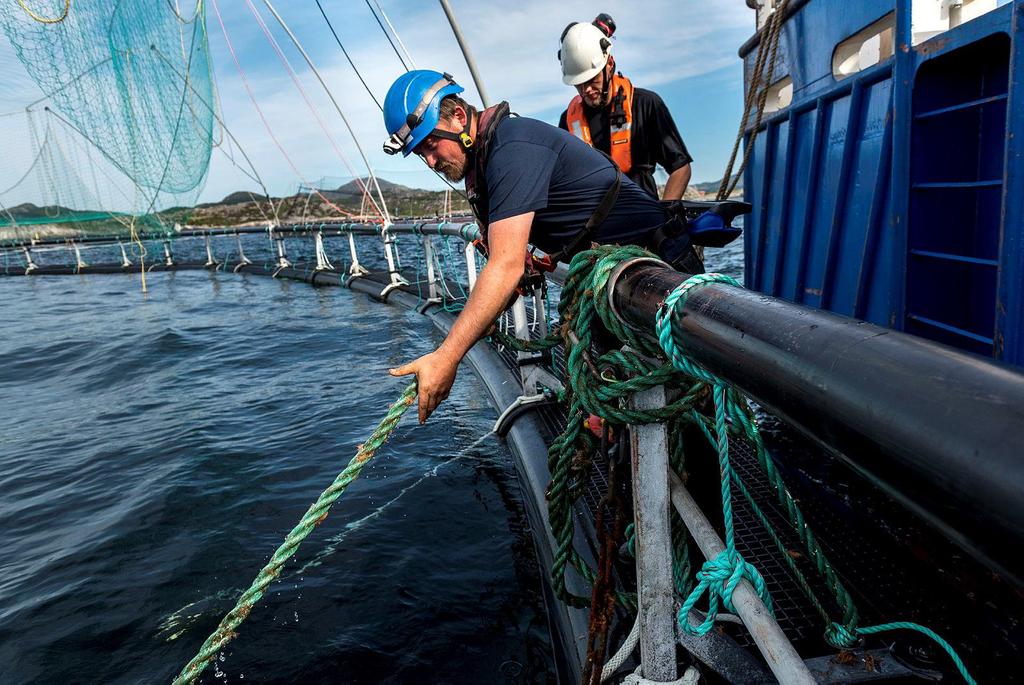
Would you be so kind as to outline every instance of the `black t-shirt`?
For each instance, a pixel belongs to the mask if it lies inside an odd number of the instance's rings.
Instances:
[[[530,238],[530,242],[549,254],[563,249],[587,223],[616,176],[615,166],[607,157],[567,132],[540,121],[523,117],[509,117],[498,123],[488,148],[483,181],[486,187],[487,207],[481,208],[490,225],[502,219],[533,211],[535,215]],[[611,212],[592,238],[593,242],[644,245],[652,230],[666,221],[666,215],[659,202],[623,175],[617,199]]]
[[[670,174],[692,161],[669,111],[661,98],[654,92],[640,88],[634,88],[632,108],[631,146],[632,168],[628,176],[651,195],[657,197],[657,186],[653,175],[656,165],[660,165]],[[594,146],[606,153],[610,153],[610,127],[609,122],[610,106],[594,109],[584,104],[584,114],[587,119]],[[567,109],[560,117],[559,128],[567,130]]]

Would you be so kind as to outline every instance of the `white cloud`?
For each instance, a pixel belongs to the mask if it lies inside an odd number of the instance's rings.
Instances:
[[[568,21],[590,21],[599,10],[610,13],[618,23],[614,51],[620,67],[639,85],[659,88],[739,62],[735,50],[753,29],[753,13],[739,0],[654,0],[628,3],[623,0],[604,0],[601,4],[572,0],[556,3],[539,0],[522,0],[516,3],[452,1],[491,98],[509,100],[516,112],[554,122],[574,92],[562,83],[556,56],[558,37]],[[278,139],[306,180],[349,175],[243,3],[218,3],[254,94]],[[380,149],[385,134],[379,109],[368,96],[312,3],[275,3],[314,59],[345,113],[376,170],[388,178],[404,184],[438,186],[438,182],[419,160],[387,157]],[[230,56],[213,7],[208,8],[208,29],[224,118],[274,195],[292,191],[299,180],[274,144],[251,103]],[[419,67],[451,71],[467,89],[470,100],[479,99],[440,4],[421,0],[380,0]],[[402,68],[363,2],[337,3],[323,3],[357,66],[379,99]],[[294,66],[302,83],[347,158],[360,175],[365,168],[350,137],[320,85],[261,2],[255,2]],[[255,189],[255,185],[232,167],[226,156],[215,150],[203,200],[215,200],[239,188]]]
[[[560,32],[571,21],[589,21],[596,13],[594,3],[572,0],[556,4],[539,0],[527,0],[513,4],[455,1],[453,5],[492,100],[508,99],[518,113],[554,121],[574,92],[562,84],[556,54]],[[735,51],[753,27],[753,13],[737,0],[623,2],[616,0],[604,2],[599,10],[609,12],[618,22],[614,51],[620,67],[641,85],[653,87],[712,72],[739,61]],[[375,169],[398,182],[435,186],[439,184],[418,160],[386,157],[379,149],[384,137],[381,115],[325,27],[308,19],[308,10],[279,6],[287,22],[305,22],[305,31],[295,30],[306,47],[328,41],[319,69],[344,110]],[[276,59],[250,75],[255,93],[280,139],[307,179],[348,174]],[[384,7],[418,67],[452,71],[474,100],[479,98],[440,5],[433,2],[400,3],[383,2]],[[231,64],[218,64],[218,76],[228,121],[237,136],[258,146],[248,151],[275,193],[297,183],[256,117]],[[368,13],[359,25],[336,25],[352,58],[377,97],[382,99],[389,84],[402,70],[391,48]],[[337,114],[299,56],[288,45],[288,54],[306,89],[353,165],[361,173],[364,167]],[[235,189],[236,180],[223,172],[224,161],[216,157],[205,197],[216,199]],[[254,41],[255,21],[227,27],[233,40]],[[218,26],[211,26],[211,42],[224,41]],[[266,52],[271,50],[260,34]]]

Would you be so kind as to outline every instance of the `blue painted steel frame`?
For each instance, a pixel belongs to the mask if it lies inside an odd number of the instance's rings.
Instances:
[[[1017,0],[1013,5],[1011,36],[1012,44],[1007,112],[1007,144],[1004,175],[1004,194],[1002,206],[1002,219],[1001,248],[1003,256],[997,289],[996,330],[996,347],[1000,357],[1006,362],[1017,365],[1024,365],[1024,265],[1024,171],[1024,2]]]
[[[774,295],[901,330],[907,326],[909,258],[913,251],[916,274],[923,263],[956,264],[948,269],[998,269],[994,302],[981,298],[984,288],[968,295],[959,307],[994,307],[993,358],[1024,366],[1024,146],[1024,58],[1024,0],[1018,0],[912,47],[910,0],[792,0],[783,28],[776,75],[790,75],[795,86],[792,105],[763,119],[744,180],[748,200],[755,205],[746,227],[746,286]],[[1006,97],[1006,126],[997,261],[980,254],[942,255],[935,248],[910,243],[912,186],[937,194],[949,203],[946,193],[975,192],[956,188],[981,188],[981,181],[938,178],[942,183],[927,183],[926,158],[915,162],[914,81],[922,65],[1001,32],[1011,37],[1008,95],[965,103],[979,109]],[[832,55],[837,44],[890,13],[895,13],[894,57],[838,82],[832,75]],[[944,305],[943,297],[924,282],[912,281],[914,302],[930,311]],[[958,331],[951,342],[976,351],[988,335],[946,326]],[[748,79],[760,43],[757,35],[741,49]],[[994,229],[975,216],[975,231]],[[917,215],[919,236],[925,214]],[[925,170],[913,178],[915,164]],[[934,335],[944,335],[939,321]],[[914,313],[915,322],[927,318]]]

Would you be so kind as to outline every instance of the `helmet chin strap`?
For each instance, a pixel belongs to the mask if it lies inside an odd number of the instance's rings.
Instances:
[[[604,69],[604,82],[602,87],[600,107],[607,107],[610,103],[610,90],[612,78],[614,74],[615,68],[614,58],[609,56]]]
[[[471,149],[475,141],[471,134],[472,126],[476,112],[472,106],[469,106],[466,116],[466,121],[461,132],[453,132],[438,128],[435,128],[430,135],[440,138],[454,141],[458,143],[467,151]]]

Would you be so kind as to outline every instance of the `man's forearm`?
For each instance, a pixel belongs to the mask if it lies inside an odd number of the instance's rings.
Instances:
[[[691,177],[692,172],[691,165],[688,163],[675,171],[670,175],[666,183],[663,200],[674,200],[681,199],[687,187]]]
[[[472,346],[481,338],[504,308],[523,274],[523,263],[514,264],[489,261],[481,271],[465,307],[458,317],[451,330],[438,350],[457,360],[461,360]]]

